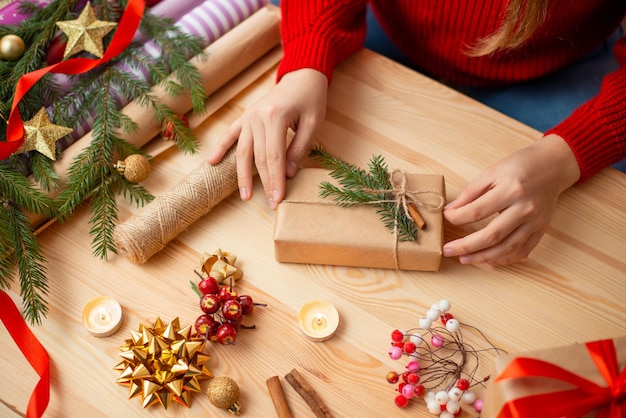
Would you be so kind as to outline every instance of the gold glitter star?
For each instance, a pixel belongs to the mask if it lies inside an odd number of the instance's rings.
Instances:
[[[42,107],[38,113],[30,120],[24,123],[25,137],[25,141],[15,153],[20,153],[35,150],[46,156],[52,160],[56,160],[55,146],[57,141],[72,132],[73,129],[53,124],[50,120],[46,109]]]
[[[56,25],[68,36],[68,40],[64,54],[64,59],[81,51],[87,51],[101,59],[103,54],[103,37],[111,31],[117,24],[113,22],[103,21],[97,20],[93,8],[89,2],[76,20],[64,21],[57,22]]]

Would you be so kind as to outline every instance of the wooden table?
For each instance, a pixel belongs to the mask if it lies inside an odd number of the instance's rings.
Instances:
[[[272,236],[275,213],[269,209],[257,180],[252,201],[244,203],[232,195],[144,264],[139,266],[118,255],[104,262],[91,256],[88,211],[83,207],[66,223],[52,225],[39,236],[48,261],[50,313],[41,326],[32,327],[51,357],[51,398],[46,417],[114,417],[149,416],[168,417],[229,416],[211,405],[204,394],[195,394],[190,410],[175,403],[166,411],[159,405],[142,410],[139,398],[127,400],[127,388],[116,384],[119,347],[141,323],[151,324],[157,317],[169,322],[178,316],[183,324],[192,324],[200,312],[189,283],[203,253],[221,249],[235,253],[244,275],[237,288],[269,306],[257,309],[246,322],[256,324],[257,330],[241,331],[236,346],[207,345],[210,369],[218,376],[229,375],[240,384],[244,417],[275,417],[265,379],[279,375],[294,417],[313,417],[309,407],[282,377],[296,367],[320,395],[336,417],[429,416],[422,402],[412,402],[407,412],[394,407],[394,387],[385,381],[385,373],[405,366],[388,358],[391,330],[412,328],[432,303],[448,297],[454,315],[463,322],[480,328],[494,345],[514,353],[624,335],[626,319],[626,223],[624,219],[626,176],[608,168],[586,183],[566,192],[561,198],[550,229],[528,259],[508,267],[464,266],[455,259],[445,259],[439,273],[305,265],[279,264],[274,259]],[[539,133],[423,76],[364,49],[339,66],[330,90],[327,117],[317,139],[331,152],[351,162],[364,166],[375,153],[383,155],[391,167],[419,173],[440,173],[445,175],[448,199],[454,198],[464,185],[488,165],[541,137]],[[186,156],[171,148],[154,159],[153,172],[144,185],[156,195],[164,193],[204,160],[212,144],[239,114],[273,86],[274,69],[270,70],[195,129],[205,148],[196,156]],[[2,327],[0,345],[4,376],[0,385],[0,416],[23,417],[30,394],[39,379]],[[328,300],[337,307],[342,320],[336,336],[322,344],[310,341],[301,334],[296,319],[299,308],[311,299]],[[125,316],[120,331],[107,338],[92,337],[81,323],[82,308],[97,295],[109,295],[120,301]],[[496,353],[488,352],[481,361],[479,376],[491,374]],[[445,227],[446,241],[470,232],[472,227]],[[136,208],[121,202],[120,219],[127,219]],[[485,342],[469,333],[467,339],[482,348]],[[17,300],[17,284],[11,295]]]

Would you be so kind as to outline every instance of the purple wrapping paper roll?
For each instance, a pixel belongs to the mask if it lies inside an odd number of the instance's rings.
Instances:
[[[1,9],[0,10],[0,22],[3,26],[8,25],[19,25],[22,21],[31,17],[32,16],[28,14],[24,14],[19,11],[19,7],[21,3],[26,3],[28,2],[35,3],[42,8],[46,7],[53,0],[40,0],[36,1],[24,0],[17,0],[10,3]]]
[[[267,0],[206,0],[180,18],[175,25],[184,32],[203,38],[203,46],[206,47],[261,8],[270,2]],[[74,127],[74,131],[67,137],[57,142],[58,147],[63,150],[90,131],[93,123],[93,116],[81,122],[79,126]],[[149,41],[142,47],[143,52],[157,60],[161,58],[161,51],[155,43]],[[125,71],[132,73],[146,81],[150,75],[124,66]],[[131,100],[114,91],[115,98],[120,107],[125,105]],[[162,8],[160,12],[169,18],[169,9]],[[199,0],[181,0],[188,5]],[[171,4],[174,0],[167,0],[161,3]],[[181,9],[177,7],[174,12],[178,13]],[[65,87],[69,89],[69,85]]]

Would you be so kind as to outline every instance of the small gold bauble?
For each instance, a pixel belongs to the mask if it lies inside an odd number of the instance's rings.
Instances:
[[[9,61],[14,61],[20,58],[24,54],[25,50],[25,43],[18,35],[9,34],[0,38],[0,58]]]
[[[226,376],[220,376],[212,379],[209,383],[207,394],[211,403],[215,406],[219,408],[227,409],[231,414],[238,415],[240,411],[241,407],[238,400],[239,396],[239,388],[234,379]]]
[[[149,161],[144,156],[137,154],[132,154],[123,161],[118,161],[113,167],[129,181],[135,183],[141,182],[148,178],[151,169]]]

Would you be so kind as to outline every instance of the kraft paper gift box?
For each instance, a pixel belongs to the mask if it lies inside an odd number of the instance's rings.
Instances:
[[[483,416],[491,418],[514,417],[520,418],[599,417],[626,417],[626,336],[613,339],[573,344],[565,346],[514,355],[501,356],[496,359],[496,372],[490,381],[484,400]]]
[[[428,226],[423,230],[418,230],[417,241],[399,241],[392,230],[387,229],[373,205],[361,204],[349,207],[341,207],[329,198],[319,197],[320,185],[324,180],[337,184],[330,176],[328,170],[315,168],[302,168],[294,178],[288,180],[286,198],[278,205],[274,233],[275,257],[278,262],[286,262],[409,270],[438,271],[441,263],[443,239],[443,222],[441,209],[436,210],[418,209]],[[424,204],[442,206],[445,200],[445,186],[443,176],[407,173],[405,190],[427,192],[419,195]]]

